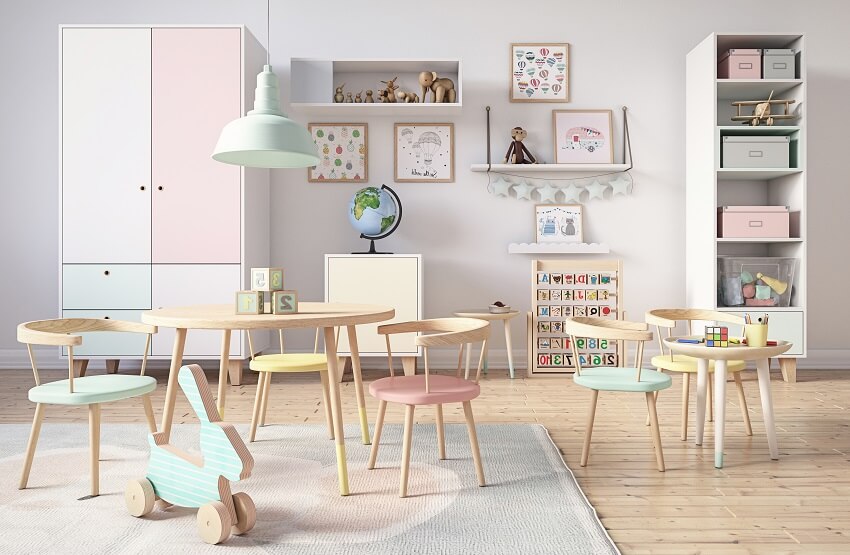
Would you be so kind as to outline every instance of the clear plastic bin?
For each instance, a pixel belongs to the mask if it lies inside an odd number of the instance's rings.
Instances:
[[[718,306],[734,307],[738,306],[755,307],[789,307],[791,302],[792,288],[797,258],[764,257],[718,256]]]

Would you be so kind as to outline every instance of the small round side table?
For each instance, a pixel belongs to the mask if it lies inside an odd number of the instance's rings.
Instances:
[[[515,310],[503,313],[491,313],[487,308],[482,309],[466,309],[453,312],[454,316],[481,319],[489,322],[498,321],[502,321],[504,329],[509,369],[509,374],[511,379],[515,378],[511,339],[510,324],[510,320],[521,313]],[[467,380],[469,376],[470,360],[470,343],[467,347],[465,369],[465,377]],[[488,362],[489,340],[484,355],[484,370],[488,369]]]

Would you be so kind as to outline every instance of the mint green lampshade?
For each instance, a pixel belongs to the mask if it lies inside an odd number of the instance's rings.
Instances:
[[[278,81],[270,65],[265,65],[263,71],[257,75],[254,108],[244,116],[227,124],[223,129],[212,155],[213,159],[222,163],[261,168],[303,168],[317,165],[319,161],[317,148],[308,130],[304,127],[286,117],[280,109]]]

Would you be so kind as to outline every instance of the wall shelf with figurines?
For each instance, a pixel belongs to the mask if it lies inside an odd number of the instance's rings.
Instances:
[[[340,59],[334,60],[302,58],[291,58],[290,105],[293,111],[317,115],[450,115],[457,114],[462,108],[462,65],[460,59]]]
[[[627,113],[627,107],[623,106],[623,163],[614,163],[613,114],[611,110],[553,110],[553,140],[554,163],[543,163],[542,158],[531,153],[523,143],[527,133],[522,127],[514,127],[511,131],[511,142],[505,156],[494,163],[490,146],[490,107],[487,105],[487,163],[472,164],[470,168],[472,172],[486,172],[490,178],[487,189],[492,195],[546,203],[571,202],[584,202],[594,199],[603,199],[621,195],[631,195],[634,182],[629,170],[633,168]]]

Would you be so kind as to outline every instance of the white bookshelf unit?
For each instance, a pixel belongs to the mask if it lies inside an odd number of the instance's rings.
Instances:
[[[779,361],[785,381],[796,381],[796,358],[806,357],[806,242],[806,52],[803,34],[785,33],[716,33],[708,36],[687,55],[686,84],[686,257],[687,305],[698,307],[714,307],[722,311],[770,315],[769,339],[789,339],[795,346]],[[725,306],[721,302],[718,256],[758,257],[783,257],[796,259],[789,307]],[[790,238],[758,238],[718,237],[717,207],[736,206],[787,206],[790,211]],[[748,48],[769,49],[796,49],[795,77],[786,79],[736,79],[718,78],[718,59],[727,50]],[[790,160],[788,168],[722,168],[721,144],[724,136],[790,136]],[[773,91],[773,99],[793,99],[791,106],[798,119],[778,121],[788,124],[775,126],[739,124],[730,121],[735,109],[730,102],[767,99]]]
[[[462,108],[462,62],[458,59],[335,59],[291,58],[290,105],[294,112],[324,116],[435,116],[457,115]],[[421,98],[421,88],[417,78],[422,71],[436,71],[438,76],[451,79],[455,86],[457,102],[434,104],[432,93],[428,93],[427,102],[411,103],[380,103],[377,91],[383,87],[382,81],[398,77],[395,83],[401,91],[417,93]],[[375,103],[335,103],[333,99],[336,87],[344,84],[345,92],[357,93],[361,91],[372,90]]]

